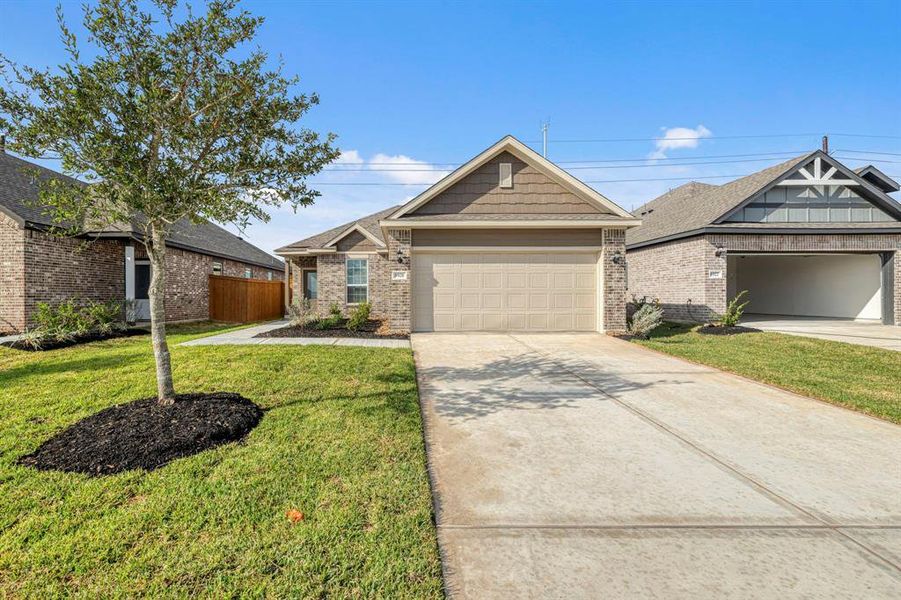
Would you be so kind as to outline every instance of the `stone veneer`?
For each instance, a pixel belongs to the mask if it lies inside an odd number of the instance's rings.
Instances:
[[[628,250],[628,293],[638,298],[658,299],[665,311],[666,317],[673,320],[699,322],[714,319],[725,310],[727,303],[727,252],[792,252],[805,253],[828,252],[891,252],[895,253],[894,270],[894,306],[895,324],[901,325],[901,234],[725,234],[709,234]],[[720,271],[723,277],[715,279],[709,277],[710,271]],[[717,247],[725,248],[726,252],[716,257]]]

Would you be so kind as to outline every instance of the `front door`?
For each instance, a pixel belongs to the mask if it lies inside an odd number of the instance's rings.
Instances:
[[[150,321],[149,289],[151,274],[151,267],[149,261],[136,261],[135,266],[135,319],[138,321]]]

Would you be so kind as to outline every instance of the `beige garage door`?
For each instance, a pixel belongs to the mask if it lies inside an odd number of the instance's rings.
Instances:
[[[424,253],[413,252],[413,331],[496,331],[511,330],[534,331],[592,331],[596,329],[596,281],[597,255],[593,253]]]

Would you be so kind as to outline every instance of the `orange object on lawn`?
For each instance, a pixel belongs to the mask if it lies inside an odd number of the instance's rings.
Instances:
[[[302,512],[295,509],[289,509],[286,514],[287,518],[293,523],[295,524],[300,521],[304,520],[304,515]]]

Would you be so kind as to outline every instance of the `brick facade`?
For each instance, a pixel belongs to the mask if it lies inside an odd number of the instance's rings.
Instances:
[[[42,231],[27,229],[25,244],[25,308],[29,326],[31,317],[38,304],[43,302],[54,304],[71,299],[89,299],[98,301],[123,300],[125,293],[124,245],[120,241],[100,239],[64,238]]]
[[[627,278],[625,260],[625,229],[609,229],[603,231],[602,255],[603,299],[602,326],[605,333],[623,333],[626,329]]]
[[[708,234],[630,250],[627,254],[628,266],[628,292],[632,296],[659,300],[668,319],[699,322],[713,319],[725,310],[727,302],[727,253],[732,252],[796,252],[800,253],[843,252],[894,253],[894,288],[893,292],[895,323],[901,325],[901,234]],[[718,246],[726,251],[716,256]],[[718,272],[720,277],[710,278]]]
[[[100,301],[115,300],[122,301],[125,297],[125,241],[106,239],[62,238],[43,231],[23,228],[4,215],[0,215],[0,333],[22,331],[33,324],[31,316],[39,302],[55,303],[80,298]],[[254,279],[268,279],[267,272],[272,271],[274,279],[282,277],[280,271],[169,247],[167,254],[166,312],[168,321],[202,320],[208,318],[208,279],[214,261],[222,263],[224,275],[243,277],[245,268],[250,267]],[[147,258],[142,244],[136,243],[136,259]]]
[[[25,230],[4,214],[0,212],[0,335],[22,330],[25,326],[25,288],[24,284]]]
[[[246,267],[251,269],[251,279],[268,280],[268,272],[272,272],[273,280],[281,279],[282,275],[279,271],[227,259],[220,258],[168,246],[166,250],[166,274],[165,297],[166,319],[171,322],[201,320],[209,318],[209,286],[208,277],[213,271],[213,262],[222,264],[222,275],[232,277],[244,277]],[[146,249],[138,242],[135,246],[135,256],[137,260],[147,259]]]

